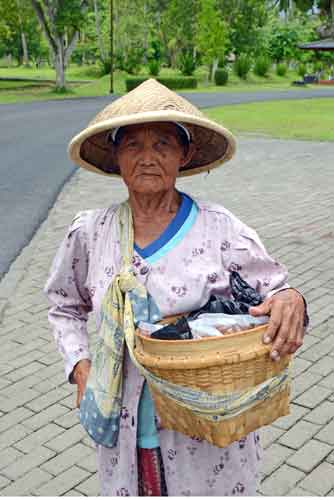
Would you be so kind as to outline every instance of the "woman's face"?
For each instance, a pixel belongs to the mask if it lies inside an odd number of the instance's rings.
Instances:
[[[174,187],[176,179],[179,169],[191,159],[195,149],[193,144],[189,144],[189,148],[182,145],[178,135],[176,125],[169,123],[155,122],[157,123],[140,124],[126,126],[122,129],[120,141],[116,148],[116,155],[121,175],[129,190],[129,191],[141,193],[155,193],[168,190]]]

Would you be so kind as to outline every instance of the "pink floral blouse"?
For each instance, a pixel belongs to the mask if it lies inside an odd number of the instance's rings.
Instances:
[[[206,303],[212,293],[230,296],[229,283],[229,272],[236,269],[264,298],[288,286],[286,268],[269,256],[255,231],[243,223],[223,206],[195,199],[199,209],[195,222],[181,241],[153,263],[149,263],[135,252],[133,264],[138,279],[145,285],[164,315],[172,315],[197,309]],[[98,329],[100,322],[100,310],[102,299],[113,278],[120,268],[121,261],[119,238],[114,216],[117,204],[107,208],[80,212],[74,218],[56,255],[44,290],[50,301],[49,320],[52,325],[57,347],[64,359],[66,377],[71,383],[70,376],[74,366],[80,359],[91,358],[87,328],[87,319],[90,312],[94,314]],[[204,441],[160,428],[157,418],[159,438],[169,496],[222,496],[239,495],[250,496],[256,494],[256,481],[262,452],[257,431],[225,448],[218,448]],[[124,366],[124,388],[120,432],[117,446],[111,449],[97,444],[98,469],[101,485],[101,496],[138,496],[136,441],[138,404],[143,384],[143,378],[131,362],[126,351]]]

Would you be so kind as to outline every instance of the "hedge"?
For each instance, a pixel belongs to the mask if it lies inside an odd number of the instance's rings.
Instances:
[[[193,88],[197,88],[197,79],[191,76],[182,76],[178,77],[160,77],[154,78],[159,82],[172,90],[181,89]],[[147,76],[143,77],[133,77],[125,79],[126,88],[127,92],[132,90],[139,85],[151,77]]]
[[[214,76],[215,84],[218,86],[222,86],[227,84],[229,75],[227,69],[218,67],[215,72]]]

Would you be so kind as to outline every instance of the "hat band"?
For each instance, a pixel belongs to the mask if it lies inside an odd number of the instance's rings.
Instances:
[[[191,136],[189,130],[184,126],[178,122],[170,122],[181,128],[185,133],[189,142],[191,142]],[[110,136],[112,140],[114,143],[116,139],[116,136],[118,132],[122,126],[120,126],[115,128],[110,132],[109,138]]]

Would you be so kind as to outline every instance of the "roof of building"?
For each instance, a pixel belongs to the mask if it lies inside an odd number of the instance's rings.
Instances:
[[[297,46],[302,49],[317,50],[323,50],[334,51],[334,39],[333,39],[327,38],[329,39],[325,39],[303,44]]]

